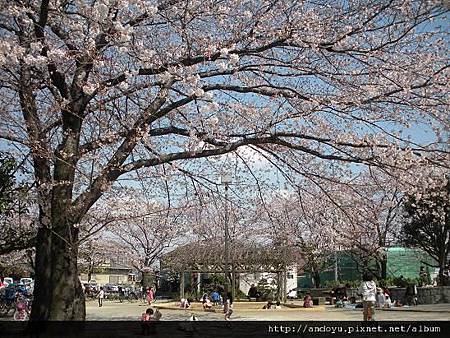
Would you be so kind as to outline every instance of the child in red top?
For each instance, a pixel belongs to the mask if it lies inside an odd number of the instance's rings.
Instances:
[[[303,307],[306,308],[312,308],[313,306],[313,302],[312,298],[310,294],[306,294],[304,298],[304,302]]]
[[[154,313],[153,309],[149,308],[148,308],[145,313],[142,313],[141,317],[142,335],[149,335],[150,333],[150,321],[152,321],[153,317],[153,313]]]

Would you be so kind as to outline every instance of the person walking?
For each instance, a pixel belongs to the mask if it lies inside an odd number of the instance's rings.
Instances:
[[[103,287],[100,287],[100,290],[97,296],[98,297],[98,301],[99,307],[102,307],[102,303],[105,296],[104,292]]]
[[[231,292],[229,292],[226,294],[226,298],[224,301],[224,309],[223,311],[225,315],[224,317],[226,321],[229,321],[233,311],[232,306],[233,308],[233,301]]]
[[[124,298],[125,298],[124,288],[123,290],[122,286],[119,286],[118,288],[118,292],[119,302],[122,303]]]
[[[363,275],[363,280],[359,288],[359,294],[361,295],[363,302],[363,317],[364,321],[375,321],[375,311],[374,307],[376,300],[376,296],[377,288],[375,283],[373,280],[373,276],[369,271]]]

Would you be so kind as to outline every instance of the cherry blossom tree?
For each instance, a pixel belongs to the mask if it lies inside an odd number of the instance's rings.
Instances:
[[[449,164],[441,127],[448,127],[447,111],[448,60],[444,28],[440,28],[446,8],[433,1],[354,1],[320,2],[177,0],[146,1],[142,0],[33,0],[13,1],[1,0],[0,111],[0,135],[3,147],[26,161],[33,172],[29,178],[36,186],[38,198],[38,226],[36,253],[36,289],[31,318],[43,320],[85,319],[85,308],[77,268],[79,226],[88,212],[112,186],[123,180],[146,178],[151,182],[168,180],[174,172],[198,179],[212,175],[208,168],[214,158],[248,146],[301,177],[311,178],[325,167],[351,163],[390,167],[404,167],[413,161]],[[425,126],[436,141],[428,144],[410,140],[400,132],[412,126]]]
[[[91,281],[92,274],[94,273],[96,268],[100,267],[101,265],[109,262],[113,258],[123,253],[119,244],[112,241],[104,236],[99,235],[89,237],[86,241],[82,242],[79,247],[79,253],[78,266],[80,270],[87,273],[87,281]]]
[[[373,270],[374,275],[385,280],[387,276],[387,247],[399,243],[399,237],[401,217],[401,209],[406,187],[399,182],[396,177],[391,177],[376,169],[372,169],[367,172],[361,174],[350,184],[343,187],[340,195],[335,198],[340,208],[345,208],[345,214],[348,218],[348,224],[346,230],[338,233],[342,245],[350,249],[358,265],[361,265],[361,270]]]
[[[321,273],[331,268],[335,252],[339,243],[336,233],[333,228],[338,227],[334,215],[334,207],[330,200],[318,195],[314,195],[314,189],[309,189],[302,194],[302,186],[298,192],[293,191],[289,192],[285,192],[272,198],[268,203],[271,209],[266,208],[263,216],[267,225],[266,235],[277,245],[285,245],[295,249],[298,253],[300,258],[297,262],[298,268],[306,272],[310,273],[314,284],[317,288],[321,287]]]
[[[435,179],[430,180],[434,171],[416,171],[399,179],[393,170],[389,175],[373,167],[367,171],[356,173],[345,181],[341,177],[341,182],[326,182],[322,176],[321,181],[315,188],[309,183],[298,186],[298,192],[291,191],[280,194],[267,201],[270,207],[258,212],[263,217],[267,227],[265,231],[274,242],[288,242],[292,246],[297,246],[302,253],[304,270],[311,273],[317,287],[320,283],[320,273],[330,268],[334,252],[342,250],[351,253],[361,272],[371,270],[379,278],[387,278],[387,247],[401,244],[401,229],[403,204],[407,195],[420,197],[423,193],[417,192],[417,186],[432,186],[439,190],[439,183],[445,172],[439,169],[434,170]],[[440,218],[445,219],[445,213],[441,205],[436,213]],[[427,182],[422,182],[425,177]]]
[[[144,285],[148,281],[145,277],[148,273],[155,270],[156,264],[167,250],[175,245],[179,245],[185,242],[185,238],[186,232],[189,227],[184,216],[188,208],[180,207],[170,209],[161,204],[153,203],[139,203],[134,203],[134,209],[127,209],[128,218],[114,222],[110,228],[113,237],[126,255],[132,266],[142,273]]]

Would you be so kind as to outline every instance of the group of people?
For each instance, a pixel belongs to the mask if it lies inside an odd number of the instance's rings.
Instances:
[[[233,312],[233,298],[231,292],[227,292],[223,297],[218,290],[214,290],[209,296],[208,293],[204,293],[200,299],[202,306],[205,311],[214,311],[214,306],[220,306],[223,308],[223,312],[225,316],[225,320],[229,320]],[[184,309],[188,309],[191,307],[192,299],[188,298],[181,298],[180,303],[180,308]]]
[[[375,308],[399,307],[403,306],[400,300],[393,301],[391,293],[387,287],[377,287],[375,282],[371,273],[365,273],[363,276],[363,280],[358,290],[358,294],[362,297],[363,305],[363,317],[364,321],[375,320]],[[417,289],[416,285],[409,285],[406,287],[405,298],[406,305],[417,305]]]

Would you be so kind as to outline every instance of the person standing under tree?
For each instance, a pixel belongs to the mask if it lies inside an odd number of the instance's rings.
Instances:
[[[375,311],[374,307],[376,300],[376,294],[377,288],[375,283],[373,280],[373,276],[369,271],[363,275],[363,280],[360,286],[358,291],[362,298],[363,302],[363,317],[364,321],[375,321]]]

